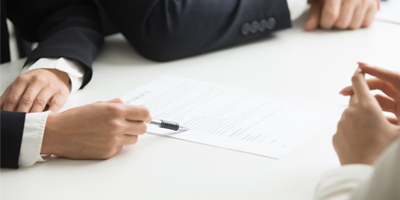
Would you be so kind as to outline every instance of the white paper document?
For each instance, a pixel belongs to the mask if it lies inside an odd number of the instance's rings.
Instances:
[[[377,12],[375,16],[377,20],[385,21],[389,22],[396,23],[400,24],[400,0],[389,0],[385,1],[381,1],[380,4],[380,8]]]
[[[331,105],[295,98],[290,98],[222,85],[176,77],[163,76],[154,81],[133,91],[121,98],[126,104],[143,105],[148,107],[153,118],[177,122],[192,130],[184,132],[178,132],[157,128],[153,126],[148,126],[148,132],[189,141],[260,155],[278,159],[300,145],[312,136],[322,130],[330,124],[339,120],[344,108],[337,106]]]

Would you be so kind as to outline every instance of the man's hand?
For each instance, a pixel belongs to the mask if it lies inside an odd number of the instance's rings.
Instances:
[[[338,29],[358,29],[362,27],[369,27],[373,21],[379,4],[377,0],[311,0],[311,7],[309,13],[309,18],[305,26],[305,30],[315,30],[318,26],[322,28],[327,30],[335,28]]]
[[[392,112],[395,110],[389,110],[384,106],[381,107],[382,103],[388,103],[385,101],[391,98],[386,96],[384,102],[380,99],[375,98],[370,92],[367,81],[365,80],[363,72],[378,75],[373,72],[388,72],[390,71],[368,67],[367,69],[365,64],[360,64],[360,68],[355,73],[352,79],[353,85],[342,90],[341,93],[346,96],[351,95],[349,108],[344,111],[342,118],[338,124],[337,132],[333,138],[333,144],[342,165],[351,164],[364,164],[373,165],[377,157],[396,139],[400,132],[400,126],[392,124],[382,113],[383,110]],[[391,81],[397,80],[397,85],[400,81],[399,75],[392,72],[386,74],[377,78],[382,78],[382,83],[396,83]],[[397,93],[400,98],[400,87]],[[393,100],[391,103],[395,103]]]
[[[143,106],[128,105],[123,103],[120,99],[116,99],[106,102],[100,102],[70,109],[61,113],[50,113],[48,117],[44,134],[41,154],[53,154],[62,157],[73,159],[107,159],[112,157],[118,153],[124,145],[136,144],[139,135],[144,134],[147,130],[147,125],[151,120],[148,109]]]
[[[67,73],[54,69],[35,69],[17,77],[13,83],[7,87],[5,91],[0,98],[0,108],[7,111],[28,112],[42,112],[48,103],[49,109],[54,113],[56,113],[66,101],[70,92],[69,77]]]

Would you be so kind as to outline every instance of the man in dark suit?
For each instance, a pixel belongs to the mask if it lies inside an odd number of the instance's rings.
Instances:
[[[3,95],[1,101],[0,123],[1,143],[1,167],[14,168],[21,166],[29,166],[44,159],[39,154],[50,154],[73,159],[106,159],[112,157],[121,150],[122,146],[136,143],[139,135],[146,132],[146,125],[149,121],[150,116],[148,111],[145,107],[126,105],[118,99],[107,102],[100,102],[76,108],[60,113],[56,113],[65,101],[58,97],[67,98],[69,93],[71,77],[68,70],[59,68],[59,61],[56,68],[46,69],[36,69],[19,76],[6,90],[11,96]],[[1,63],[9,61],[8,33],[6,22],[6,17],[12,21],[24,38],[32,42],[39,42],[38,47],[28,56],[25,66],[40,62],[44,58],[66,58],[83,69],[84,74],[80,87],[84,87],[89,82],[92,72],[92,63],[103,41],[100,19],[93,1],[77,0],[40,1],[8,0],[1,0]],[[42,112],[47,104],[51,104],[49,108],[54,113]]]

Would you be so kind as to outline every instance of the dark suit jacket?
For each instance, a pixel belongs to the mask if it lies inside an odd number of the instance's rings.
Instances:
[[[25,38],[33,42],[39,42],[39,46],[28,56],[27,63],[43,57],[64,57],[76,60],[83,64],[86,70],[82,88],[90,81],[92,74],[92,63],[103,42],[103,36],[117,32],[121,32],[137,51],[146,58],[157,61],[169,61],[210,51],[262,37],[271,33],[291,26],[290,16],[287,5],[286,0],[144,0],[44,0],[40,1],[28,0],[2,0],[2,22],[5,15],[10,19]],[[3,45],[8,41],[6,33],[2,33],[2,61],[4,49],[9,44]],[[2,31],[6,29],[2,23]]]
[[[290,15],[286,0],[175,0],[98,0],[119,30],[140,54],[149,59],[159,61],[168,61],[198,54],[259,38],[281,29],[291,27]]]
[[[0,110],[1,111],[0,115],[0,119],[1,123],[0,122],[1,144],[1,168],[18,168],[18,163],[19,157],[22,138],[26,113],[11,112]]]

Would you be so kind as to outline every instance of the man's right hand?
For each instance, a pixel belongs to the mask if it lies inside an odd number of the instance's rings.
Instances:
[[[147,130],[147,123],[151,122],[151,117],[147,108],[143,106],[128,105],[123,103],[120,99],[116,99],[106,102],[100,102],[74,108],[61,113],[50,113],[48,117],[44,134],[41,154],[51,154],[72,159],[107,159],[112,157],[118,153],[124,145],[128,145],[135,144],[138,139],[138,135],[144,134]]]

